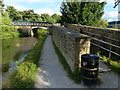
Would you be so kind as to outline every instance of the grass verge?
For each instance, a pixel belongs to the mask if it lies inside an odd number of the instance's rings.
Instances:
[[[68,74],[68,75],[71,79],[75,81],[75,83],[81,83],[81,74],[80,70],[76,69],[73,73],[70,68],[70,67],[67,62],[66,60],[59,49],[57,47],[54,42],[55,41],[52,41],[54,46],[55,52],[57,53],[60,63],[63,65],[64,69]]]
[[[39,40],[32,50],[28,52],[28,54],[24,61],[18,64],[16,71],[10,74],[9,78],[7,80],[3,82],[3,88],[33,88],[34,86],[34,81],[35,77],[38,64],[38,63],[41,53],[42,48],[45,40],[47,36],[44,36],[41,34],[40,33]]]
[[[111,70],[119,74],[120,74],[120,62],[114,61],[113,61],[109,58],[105,56],[103,56],[98,53],[98,54],[103,61],[105,61],[105,62],[109,67],[110,69],[111,67]]]

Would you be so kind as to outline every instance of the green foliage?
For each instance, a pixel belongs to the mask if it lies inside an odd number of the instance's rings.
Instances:
[[[5,6],[3,2],[3,0],[0,0],[0,13],[2,13],[4,9],[4,5]]]
[[[36,70],[36,65],[32,63],[28,62],[23,62],[19,64],[18,63],[17,70],[17,74],[23,78],[24,79],[29,78],[27,77],[31,77],[32,80],[34,78],[34,74]]]
[[[69,77],[77,83],[80,83],[81,81],[81,74],[80,70],[76,69],[73,73],[71,70],[69,65],[68,64],[66,60],[60,51],[55,44],[53,40],[53,42],[54,48],[56,53],[57,53],[60,63],[63,65],[64,69],[68,74]]]
[[[41,51],[45,40],[47,36],[40,35],[42,34],[40,32],[39,34],[40,30],[42,32],[44,32],[44,34],[47,34],[47,31],[44,29],[43,29],[39,30],[39,31],[38,34],[38,38],[39,40],[32,50],[29,52],[28,51],[28,55],[25,60],[28,61],[28,60],[33,62],[33,63],[37,65],[39,60]]]
[[[41,22],[42,20],[42,19],[39,14],[34,13],[34,10],[28,10],[21,12],[21,14],[24,22],[25,21],[37,21]]]
[[[114,61],[112,61],[109,57],[103,56],[98,53],[96,53],[100,56],[100,60],[101,59],[107,63],[112,70],[113,71],[119,74],[120,74],[120,62]]]
[[[12,23],[12,21],[9,16],[8,12],[2,12],[2,25],[11,25]]]
[[[41,19],[42,17],[43,22],[49,22],[53,23],[56,22],[55,19],[53,19],[49,14],[43,13],[45,14],[41,14]]]
[[[120,62],[112,61],[111,59],[110,63],[110,67],[113,71],[118,73],[119,75],[120,73]]]
[[[2,12],[6,11],[7,12],[9,16],[12,21],[32,21],[45,22],[49,22],[53,23],[60,22],[61,16],[56,14],[55,14],[51,16],[49,14],[45,14],[45,13],[40,15],[34,12],[34,10],[30,9],[31,10],[19,11],[12,6],[7,6],[7,9],[4,8],[5,4],[4,6],[3,1],[1,1],[0,4],[1,8],[0,6],[1,13]],[[9,22],[5,20],[3,20],[6,22]]]
[[[13,6],[7,6],[6,12],[7,11],[8,12],[10,17],[13,21],[17,20],[21,20],[22,18],[22,17],[18,11],[17,12],[17,8],[16,10]]]
[[[30,62],[23,62],[19,64],[18,63],[17,70],[13,73],[11,74],[9,79],[12,80],[10,82],[12,83],[10,83],[5,86],[2,87],[11,88],[9,87],[14,88],[24,88],[28,87],[26,88],[33,87],[34,84],[33,83],[35,76],[36,69],[36,65]],[[3,82],[6,83],[8,82]]]
[[[19,36],[19,33],[18,32],[14,32],[15,28],[14,26],[11,26],[12,25],[12,20],[10,19],[8,12],[4,11],[4,5],[2,4],[2,1],[0,5],[1,7],[3,7],[3,8],[1,8],[3,10],[1,11],[1,16],[2,16],[2,25],[1,25],[2,33],[0,33],[0,37],[1,39],[9,39],[9,38],[14,38]],[[1,5],[2,5],[2,6]]]
[[[41,16],[38,14],[33,11],[35,10],[28,10],[22,11],[18,11],[12,6],[8,6],[6,10],[9,14],[10,18],[14,21],[16,20],[20,21],[18,20],[25,21],[32,21],[45,22],[49,22],[53,23],[60,22],[60,18],[61,20],[60,15],[55,14],[52,16],[51,16],[48,14],[43,13],[45,14],[41,14]]]
[[[3,39],[9,39],[19,37],[19,33],[17,32],[10,31],[12,30],[10,28],[12,27],[6,26],[7,27],[3,26],[2,27],[2,34],[0,38]]]
[[[107,28],[108,24],[107,20],[100,20],[96,25],[97,27],[106,28]]]
[[[102,16],[104,13],[103,9],[105,4],[105,2],[100,2],[102,3],[98,2],[76,2],[72,1],[74,2],[64,2],[62,3],[60,8],[62,9],[60,10],[62,14],[61,20],[62,18],[62,23],[66,22],[67,23],[81,24],[83,25],[94,26],[100,21]]]
[[[29,60],[33,62],[33,63],[37,65],[39,60],[41,51],[45,40],[46,38],[46,36],[41,36],[39,39],[38,43],[37,43],[34,47],[28,54],[28,55],[25,60],[28,61]]]
[[[48,31],[45,29],[38,29],[38,34],[43,35],[48,34]]]
[[[53,14],[52,17],[55,21],[54,23],[60,23],[61,21],[61,16],[56,14]]]
[[[46,36],[42,36],[39,34],[37,34],[41,36],[39,39],[39,40],[32,50],[28,52],[28,54],[26,58],[25,57],[25,61],[18,64],[17,69],[15,72],[11,73],[10,78],[9,76],[8,80],[4,81],[3,84],[3,88],[33,88],[34,86],[34,81],[36,73],[38,63],[41,53],[42,48],[45,40],[46,38]]]
[[[120,30],[120,27],[118,27],[114,25],[114,26],[111,27],[111,28]]]
[[[3,0],[0,0],[0,6],[2,7],[6,6],[3,4]]]

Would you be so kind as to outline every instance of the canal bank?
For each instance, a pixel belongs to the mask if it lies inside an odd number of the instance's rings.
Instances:
[[[34,78],[37,67],[37,63],[39,59],[41,50],[42,49],[42,45],[43,45],[46,38],[46,36],[42,36],[44,35],[41,33],[45,33],[41,30],[42,31],[39,35],[38,41],[34,47],[29,51],[27,56],[24,61],[19,64],[18,63],[17,70],[14,71],[16,72],[11,73],[9,77],[8,79],[7,77],[7,81],[3,81],[3,88],[23,88],[32,87],[34,82]]]
[[[38,40],[36,38],[32,37],[27,37],[23,38],[18,38],[10,39],[2,40],[2,79],[4,79],[7,77],[5,76],[9,76],[7,74],[14,71],[16,67],[16,62],[21,61],[21,58],[24,57],[24,56],[29,50],[33,48],[35,43],[37,43]]]

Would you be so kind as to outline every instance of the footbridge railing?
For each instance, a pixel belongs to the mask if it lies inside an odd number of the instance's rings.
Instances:
[[[106,54],[104,55],[115,60],[120,60],[120,30],[110,29],[104,29],[95,27],[85,26],[74,24],[66,24],[65,27],[69,28],[75,31],[85,34],[89,36],[91,36],[91,46],[93,46],[91,50],[94,49],[92,50],[96,50],[93,48],[97,48],[98,46],[98,51],[103,52],[103,54]]]
[[[40,26],[49,27],[53,25],[52,23],[46,22],[42,22],[30,21],[14,21],[13,24],[13,26]]]

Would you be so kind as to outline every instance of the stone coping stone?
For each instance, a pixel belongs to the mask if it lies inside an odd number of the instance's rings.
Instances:
[[[81,34],[77,32],[72,30],[73,29],[69,29],[64,27],[58,26],[53,26],[59,29],[57,30],[60,30],[66,33],[67,34],[68,34],[74,37],[75,38],[79,38],[77,39],[82,38],[91,38],[91,37],[84,34]]]
[[[112,31],[120,32],[120,29],[108,28],[103,28],[90,26],[84,25],[72,24],[68,24],[71,25],[78,26],[88,28],[101,30],[106,30],[109,31],[107,30]]]

